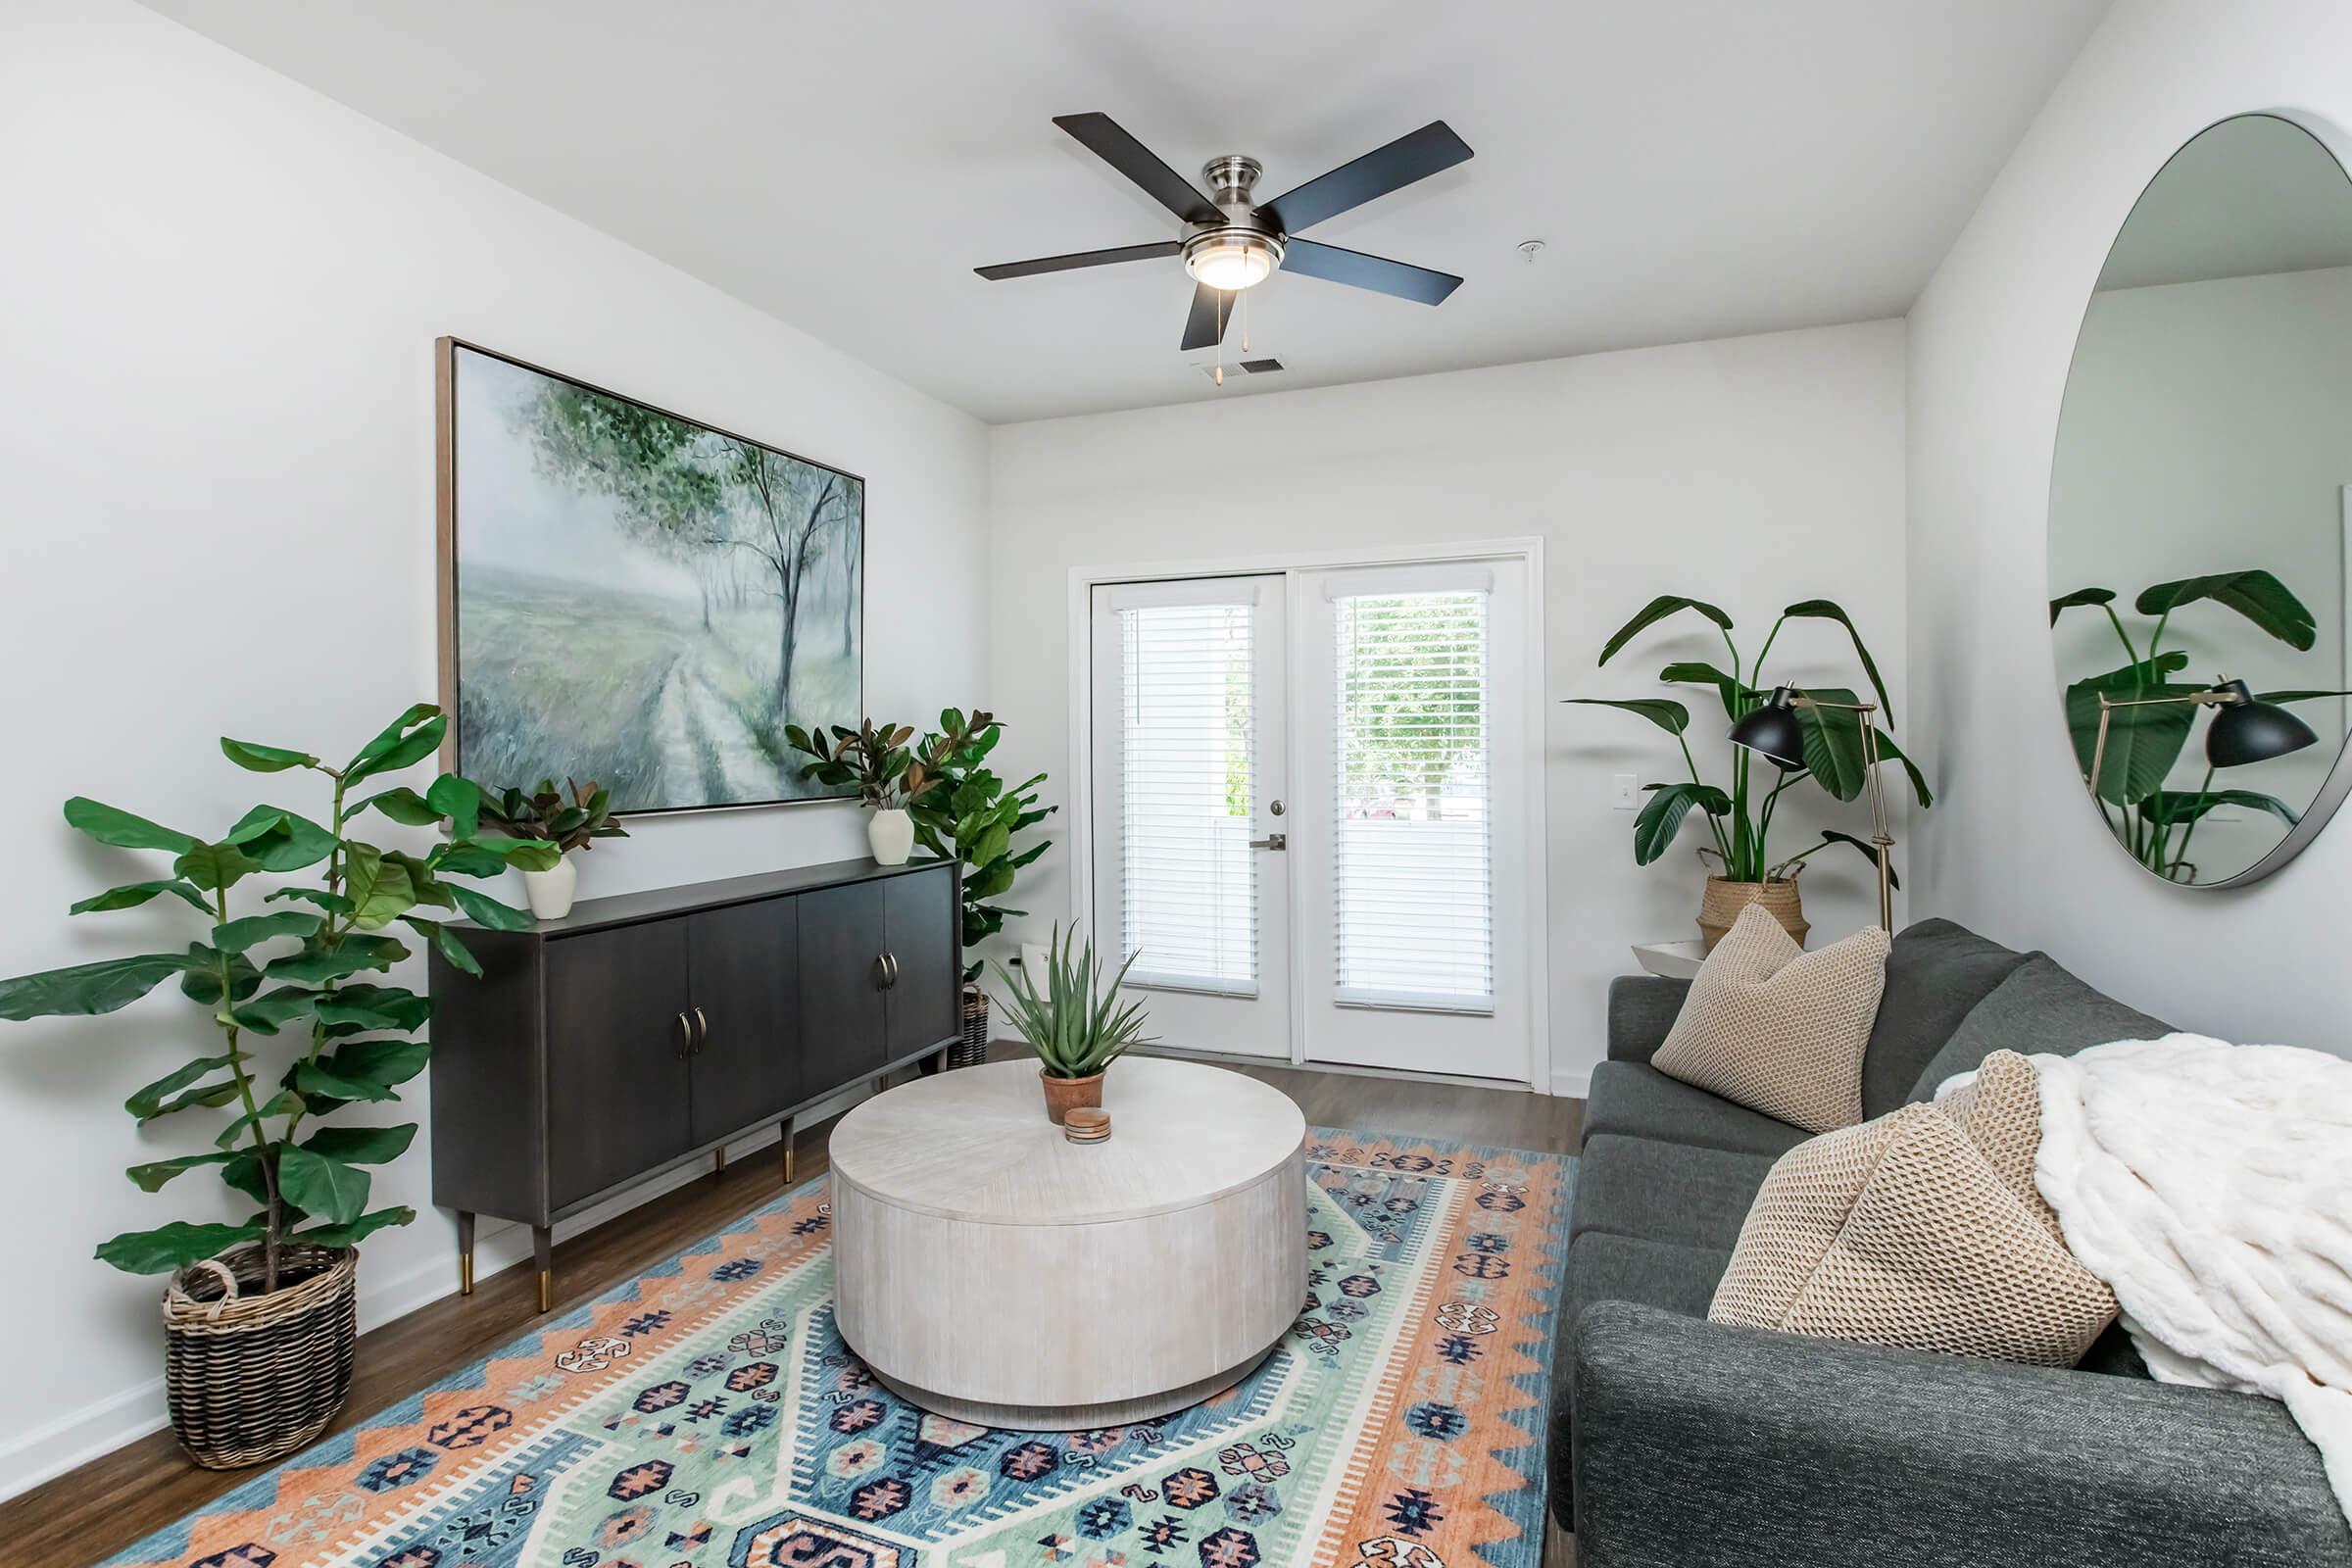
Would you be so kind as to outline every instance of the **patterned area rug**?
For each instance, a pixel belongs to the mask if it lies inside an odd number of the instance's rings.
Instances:
[[[1316,1130],[1309,1141],[1310,1291],[1290,1336],[1260,1368],[1225,1395],[1148,1424],[1061,1435],[997,1431],[923,1413],[884,1392],[834,1332],[827,1193],[821,1177],[587,1306],[563,1313],[487,1359],[286,1462],[112,1561],[163,1568],[1540,1568],[1544,1529],[1545,1413],[1554,1308],[1576,1161],[1540,1153]]]

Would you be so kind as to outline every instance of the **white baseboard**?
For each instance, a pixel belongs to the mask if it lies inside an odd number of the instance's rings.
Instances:
[[[1592,1069],[1590,1065],[1582,1067],[1558,1067],[1554,1069],[1550,1093],[1559,1097],[1586,1099],[1590,1096]]]
[[[163,1379],[160,1375],[74,1409],[34,1429],[0,1440],[0,1499],[11,1497],[168,1426]],[[360,1332],[367,1333],[456,1292],[458,1283],[454,1254],[376,1281],[364,1273],[358,1306]],[[558,1243],[590,1230],[707,1175],[708,1167],[698,1163],[680,1167],[557,1226]],[[476,1275],[480,1279],[531,1257],[528,1226],[509,1222],[483,1225],[476,1237]],[[805,1123],[818,1122],[846,1110],[868,1093],[861,1085],[808,1108],[799,1118]],[[776,1145],[778,1132],[771,1127],[728,1146],[729,1157]]]

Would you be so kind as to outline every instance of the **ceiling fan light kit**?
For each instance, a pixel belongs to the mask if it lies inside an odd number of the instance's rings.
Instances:
[[[1252,195],[1263,167],[1254,159],[1233,153],[1211,160],[1201,172],[1213,197],[1187,181],[1103,113],[1055,117],[1054,122],[1173,213],[1184,224],[1178,239],[978,268],[979,276],[995,280],[1178,255],[1196,285],[1181,347],[1187,352],[1223,344],[1231,297],[1285,270],[1433,306],[1443,302],[1462,280],[1458,276],[1296,237],[1296,232],[1470,159],[1473,150],[1440,120],[1262,204]]]

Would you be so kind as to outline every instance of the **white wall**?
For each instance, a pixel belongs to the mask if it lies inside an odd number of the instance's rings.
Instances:
[[[0,3],[0,484],[6,484],[0,662],[8,677],[0,971],[19,972],[190,940],[169,911],[63,918],[68,902],[131,875],[134,857],[78,843],[57,816],[62,799],[82,792],[200,832],[220,830],[258,798],[316,808],[298,777],[240,774],[214,748],[221,733],[335,753],[435,688],[432,338],[451,332],[842,465],[868,477],[868,698],[877,711],[921,713],[982,698],[986,431],[975,421],[725,296],[127,3]],[[9,1150],[10,1340],[21,1348],[0,1403],[0,1493],[17,1490],[161,1421],[158,1285],[92,1262],[92,1245],[117,1231],[214,1215],[202,1173],[151,1199],[122,1179],[123,1165],[203,1146],[193,1123],[136,1134],[119,1102],[190,1053],[198,1021],[171,989],[109,1018],[0,1025],[0,1146]],[[855,807],[817,806],[654,820],[592,855],[586,890],[612,893],[865,853]],[[368,1243],[362,1278],[364,1324],[454,1288],[453,1227],[430,1202],[420,1150],[377,1179],[378,1201],[411,1201],[424,1217]],[[423,1111],[421,1081],[401,1111]]]
[[[1674,742],[1633,715],[1556,704],[1566,697],[1665,695],[1654,674],[1674,658],[1723,659],[1712,629],[1693,618],[1646,636],[1603,670],[1592,663],[1606,636],[1655,594],[1679,591],[1731,611],[1750,656],[1781,606],[1816,596],[1837,599],[1858,617],[1894,694],[1898,738],[1912,733],[1903,690],[1903,325],[1880,322],[995,428],[991,685],[1007,729],[1007,767],[1052,771],[1051,799],[1069,802],[1068,598],[1070,570],[1532,535],[1545,538],[1545,781],[1554,1084],[1574,1093],[1601,1054],[1605,981],[1632,968],[1629,942],[1691,939],[1700,885],[1694,822],[1666,860],[1644,869],[1633,863],[1630,813],[1609,808],[1610,775],[1681,776]],[[1826,941],[1875,919],[1875,882],[1861,857],[1826,852],[1804,877],[1808,912]],[[1783,634],[1770,667],[1792,679],[1860,678],[1842,631],[1806,621]],[[1039,929],[1071,910],[1064,826],[1018,900]],[[1807,790],[1804,809],[1783,812],[1774,840],[1791,851],[1817,839],[1816,822],[1866,832],[1867,812]],[[1721,715],[1711,692],[1688,690],[1702,766],[1722,774]]]
[[[1918,834],[1916,906],[1964,920],[2012,945],[2044,947],[2088,980],[2185,1028],[2346,1050],[2340,891],[2352,866],[2352,831],[2339,824],[2277,876],[2238,892],[2193,893],[2155,884],[2103,837],[2082,799],[2061,718],[2045,621],[2045,531],[2054,433],[2076,330],[2109,246],[2142,187],[2177,148],[2214,120],[2267,108],[2352,125],[2352,11],[2337,0],[2269,0],[2258,6],[2215,6],[2195,0],[2138,0],[2116,8],[2061,84],[1913,311],[1910,341],[1909,560],[1915,738],[1933,747],[1947,797]]]

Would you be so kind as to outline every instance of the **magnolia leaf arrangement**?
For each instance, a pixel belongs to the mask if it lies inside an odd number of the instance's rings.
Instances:
[[[402,784],[358,797],[360,786],[419,764],[440,747],[447,720],[434,706],[414,706],[337,768],[299,751],[222,738],[222,754],[257,774],[305,769],[331,781],[331,805],[323,823],[278,806],[258,806],[210,842],[83,797],[65,804],[66,821],[104,845],[171,856],[169,875],[115,887],[72,906],[71,914],[127,909],[170,897],[202,917],[207,934],[184,949],[104,960],[0,981],[0,1019],[113,1013],[172,977],[218,1030],[211,1045],[123,1102],[141,1126],[197,1108],[234,1113],[205,1151],[131,1166],[129,1179],[151,1193],[191,1169],[206,1167],[258,1210],[240,1223],[178,1223],[116,1237],[97,1248],[98,1258],[131,1273],[165,1273],[251,1242],[262,1247],[266,1291],[279,1287],[279,1252],[288,1242],[346,1249],[379,1228],[415,1218],[409,1206],[368,1207],[369,1167],[396,1159],[413,1142],[416,1126],[324,1126],[317,1123],[346,1106],[391,1101],[425,1066],[430,1045],[416,1035],[430,1013],[431,1001],[400,986],[367,979],[412,956],[397,925],[471,975],[482,971],[442,916],[459,912],[489,928],[522,929],[530,915],[451,879],[496,877],[511,867],[548,869],[560,856],[555,844],[487,830],[480,789],[456,775],[438,776],[422,794]],[[424,854],[379,847],[351,836],[354,822],[370,812],[408,828],[441,828],[448,835]],[[306,870],[309,881],[273,884],[251,913],[235,913],[230,892]],[[272,1082],[257,1036],[292,1043],[291,1060]]]
[[[817,759],[802,767],[802,776],[835,788],[856,786],[864,805],[879,809],[905,808],[932,783],[931,769],[907,747],[915,732],[910,726],[886,722],[878,725],[868,716],[856,730],[837,724],[830,727],[830,742],[826,730],[811,731],[793,724],[786,727],[786,740],[794,750]]]
[[[1039,991],[1026,973],[1015,974],[998,966],[1006,993],[1005,1009],[1015,1028],[1032,1047],[1047,1076],[1064,1079],[1092,1078],[1133,1046],[1152,1043],[1142,1032],[1145,1020],[1142,1003],[1119,1004],[1118,989],[1137,956],[1131,956],[1103,985],[1091,939],[1081,947],[1075,929],[1065,938],[1057,923],[1049,948],[1045,990]]]
[[[528,795],[513,786],[482,799],[481,817],[512,839],[547,841],[564,853],[591,848],[592,840],[629,836],[611,816],[608,791],[592,781],[583,786],[566,777],[564,791],[559,791],[552,779],[541,779]]]
[[[1647,785],[1652,797],[1635,818],[1636,862],[1648,865],[1664,855],[1693,808],[1703,814],[1726,879],[1740,882],[1778,881],[1794,875],[1810,856],[1834,844],[1850,845],[1876,862],[1876,846],[1850,834],[1825,829],[1821,843],[1777,859],[1767,846],[1776,806],[1784,793],[1809,780],[1841,802],[1857,799],[1866,787],[1861,713],[1800,704],[1796,710],[1803,732],[1804,767],[1783,773],[1744,749],[1733,748],[1729,789],[1705,782],[1689,745],[1690,709],[1678,699],[1573,699],[1569,701],[1627,710],[1676,737],[1690,773],[1689,780]],[[1764,704],[1771,689],[1761,672],[1782,627],[1793,619],[1827,619],[1844,627],[1885,718],[1891,725],[1893,710],[1878,668],[1850,615],[1835,602],[1813,599],[1788,606],[1774,623],[1752,662],[1745,662],[1732,637],[1733,617],[1711,603],[1665,594],[1651,601],[1607,641],[1597,662],[1603,666],[1635,637],[1653,624],[1688,611],[1717,627],[1730,660],[1729,671],[1706,662],[1672,662],[1659,672],[1662,683],[1710,686],[1718,697],[1728,722],[1735,723]],[[1934,805],[1924,775],[1886,732],[1874,728],[1879,757],[1903,766],[1922,808]],[[1860,703],[1853,689],[1807,685],[1803,692],[1829,705]],[[1752,772],[1757,766],[1774,775],[1768,789]]]
[[[2069,609],[2095,608],[2104,613],[2126,657],[2123,666],[2071,683],[2065,690],[2066,715],[2082,779],[2090,778],[2103,696],[2118,704],[2145,702],[2151,706],[2112,709],[2108,742],[2094,795],[2116,837],[2144,866],[2174,881],[2194,882],[2197,872],[2187,856],[2197,824],[2218,808],[2265,811],[2290,826],[2297,821],[2296,809],[2275,796],[2242,788],[2214,789],[2215,769],[2208,765],[2196,790],[2171,790],[2165,785],[2195,725],[2200,708],[2185,700],[2210,687],[2177,680],[2190,662],[2186,651],[2162,647],[2174,612],[2191,605],[2209,604],[2232,611],[2270,636],[2302,653],[2317,643],[2317,618],[2278,578],[2267,570],[2251,569],[2191,577],[2149,586],[2132,601],[2137,615],[2155,617],[2136,640],[2116,610],[2114,590],[2088,586],[2049,601],[2051,625]],[[2282,690],[2255,693],[2258,702],[2280,705],[2348,695],[2334,690]]]
[[[1006,918],[1028,913],[992,903],[1010,891],[1017,872],[1043,856],[1051,841],[1041,839],[1016,851],[1012,838],[1038,824],[1058,808],[1039,805],[1038,787],[1048,776],[1041,772],[1016,785],[1007,785],[985,764],[1002,735],[1002,723],[986,710],[943,710],[939,732],[924,738],[916,758],[933,782],[910,802],[917,843],[931,855],[961,860],[962,948],[968,953],[1002,930]],[[979,978],[983,965],[976,956],[966,966],[962,977],[967,984]]]

